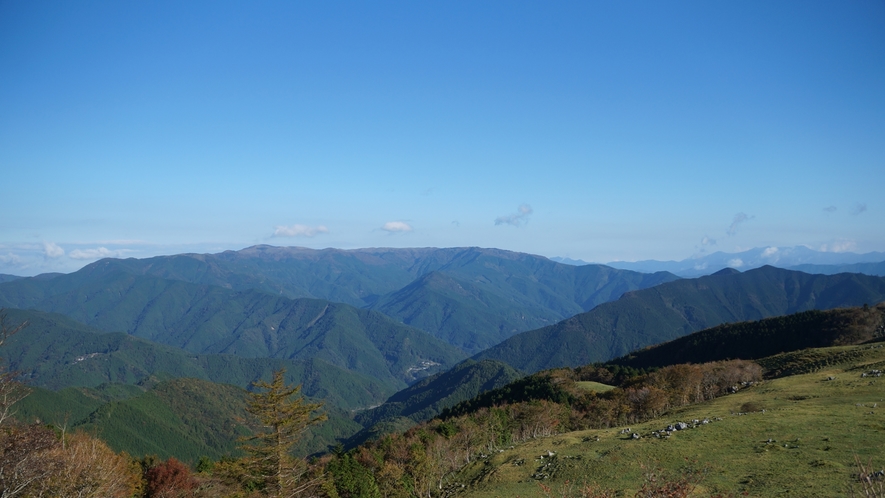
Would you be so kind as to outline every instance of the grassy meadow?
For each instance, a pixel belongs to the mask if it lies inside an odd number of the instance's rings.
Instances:
[[[616,491],[617,496],[633,496],[650,472],[673,477],[694,472],[700,481],[695,490],[697,496],[718,495],[829,497],[846,495],[856,472],[855,455],[865,463],[871,459],[876,470],[885,466],[885,377],[861,376],[872,369],[885,370],[885,347],[880,344],[805,350],[816,367],[816,371],[767,380],[724,397],[669,412],[657,419],[630,427],[631,433],[624,433],[625,427],[571,432],[528,442],[472,463],[457,478],[465,485],[463,495],[474,497],[523,496],[579,496],[577,489],[585,483]],[[670,437],[656,438],[651,433],[678,422],[709,419],[709,423],[671,433]],[[769,368],[779,362],[796,364],[797,352],[768,359]],[[642,436],[634,440],[632,431]],[[546,493],[538,483],[550,488]]]

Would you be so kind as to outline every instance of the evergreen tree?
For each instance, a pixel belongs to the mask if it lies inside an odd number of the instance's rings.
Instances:
[[[306,462],[291,455],[291,450],[308,427],[326,420],[325,414],[313,414],[323,406],[319,403],[306,403],[300,392],[301,385],[291,387],[286,385],[284,379],[285,368],[274,372],[272,382],[258,381],[252,384],[258,391],[251,393],[247,411],[254,416],[261,427],[254,436],[246,439],[242,449],[249,455],[249,466],[254,478],[260,483],[267,494],[274,497],[288,497],[300,495],[319,484],[318,479],[309,477],[310,470]]]

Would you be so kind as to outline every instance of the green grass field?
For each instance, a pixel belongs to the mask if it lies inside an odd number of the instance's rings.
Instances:
[[[589,381],[580,381],[575,383],[580,388],[595,392],[600,393],[606,392],[616,388],[613,386],[597,382]]]
[[[723,493],[727,495],[824,497],[844,496],[852,482],[856,456],[866,463],[871,458],[876,469],[885,466],[885,377],[860,376],[872,369],[885,370],[885,347],[880,344],[814,350],[815,357],[830,356],[830,364],[813,372],[766,381],[710,402],[690,406],[668,413],[660,418],[629,428],[642,436],[639,440],[621,432],[625,427],[574,432],[527,442],[470,465],[457,478],[466,485],[464,495],[478,497],[517,496],[544,496],[535,475],[547,474],[539,481],[552,488],[555,496],[569,496],[568,489],[586,483],[618,491],[621,496],[632,496],[641,487],[647,469],[663,469],[664,474],[677,475],[689,469],[702,470],[702,479],[696,490],[696,496]],[[669,438],[654,438],[651,433],[677,421],[712,420],[695,428],[673,432]],[[542,458],[550,450],[555,456]]]

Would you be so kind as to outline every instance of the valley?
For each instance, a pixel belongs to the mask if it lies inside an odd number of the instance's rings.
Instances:
[[[770,497],[798,476],[787,465],[796,458],[805,461],[814,484],[807,496],[825,496],[835,488],[822,484],[837,475],[845,487],[854,457],[875,458],[864,443],[882,435],[872,410],[863,413],[848,407],[868,406],[882,389],[876,381],[847,380],[852,373],[885,363],[878,341],[885,335],[885,307],[868,305],[885,301],[885,278],[857,273],[810,274],[767,266],[743,272],[728,269],[698,278],[679,278],[667,273],[650,275],[598,266],[570,266],[528,255],[485,249],[324,251],[258,246],[236,254],[182,255],[144,260],[102,260],[74,273],[4,280],[0,288],[6,323],[30,324],[4,341],[0,355],[32,392],[15,406],[18,421],[43,423],[101,437],[114,450],[138,457],[175,458],[191,465],[243,457],[238,440],[256,433],[244,417],[253,383],[285,368],[287,384],[298,385],[308,401],[322,403],[326,421],[304,433],[294,450],[298,456],[311,455],[327,466],[340,496],[392,495],[394,489],[361,456],[373,452],[418,487],[422,470],[395,459],[391,448],[421,440],[428,464],[441,465],[434,494],[579,496],[585,484],[632,493],[642,487],[651,468],[668,482],[681,482],[705,494],[746,492]],[[736,367],[753,386],[728,395],[719,384],[709,396],[673,398],[680,376],[704,376]],[[690,431],[676,431],[661,440],[660,429],[684,420],[707,420]],[[377,491],[353,493],[339,486],[354,479]],[[623,395],[628,411],[608,405]],[[756,439],[786,441],[784,449]],[[678,364],[712,365],[696,371]],[[452,444],[467,444],[460,458]],[[500,413],[497,429],[485,428]]]

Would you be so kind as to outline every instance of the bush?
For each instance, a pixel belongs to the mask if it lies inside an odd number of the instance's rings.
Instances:
[[[743,413],[759,412],[763,411],[764,407],[761,403],[752,401],[742,404],[739,411]]]
[[[145,475],[147,489],[146,498],[179,498],[192,496],[198,484],[188,467],[173,457],[148,469]]]

